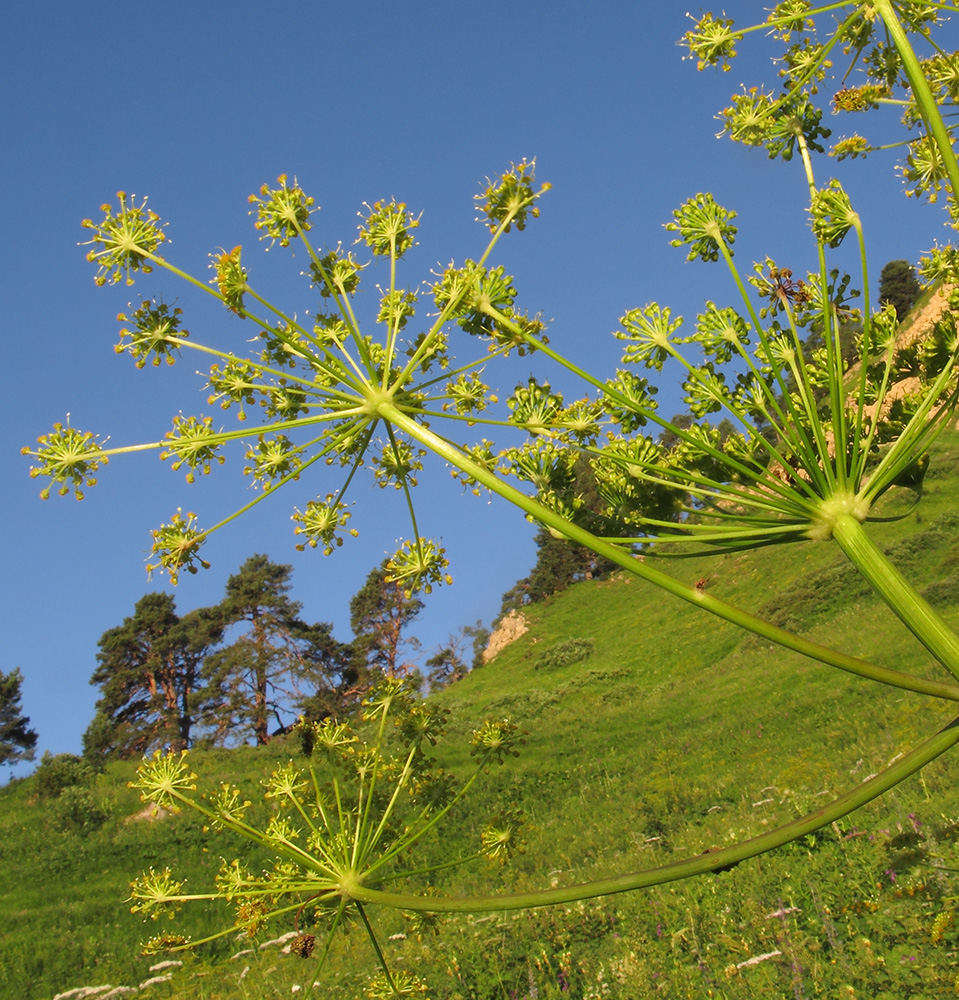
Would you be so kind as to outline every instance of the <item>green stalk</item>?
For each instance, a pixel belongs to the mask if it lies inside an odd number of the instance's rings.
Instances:
[[[951,139],[934,96],[913,48],[896,14],[892,0],[874,0],[872,5],[881,18],[897,50],[921,115],[928,131],[932,135],[943,161],[954,196],[959,196],[959,163],[954,152]]]
[[[334,917],[331,923],[330,929],[323,949],[319,959],[315,966],[307,987],[307,994],[312,993],[315,984],[324,966],[330,951],[334,937],[346,907],[346,899],[341,899]]]
[[[223,295],[217,290],[174,265],[165,258],[139,247],[137,252],[147,259],[191,284],[226,305]],[[263,330],[271,333],[290,346],[299,357],[306,357],[283,333],[244,307],[238,313],[241,319],[250,319]],[[247,285],[245,291],[284,321],[292,324],[310,342],[317,346],[315,339],[307,331]],[[328,351],[324,351],[328,358],[336,360]],[[326,371],[326,362],[320,364]],[[211,353],[220,353],[208,348]],[[227,354],[220,354],[224,357],[231,357]],[[171,342],[177,338],[169,337]],[[195,347],[200,345],[188,344]]]
[[[373,833],[367,837],[359,856],[359,864],[363,865],[376,846],[386,827],[392,814],[400,793],[405,789],[410,772],[412,763],[418,747],[414,746],[409,753],[403,770],[398,780],[388,803],[383,811],[378,825]]]
[[[367,370],[372,372],[374,368],[367,346],[364,342],[348,296],[340,286],[336,285],[328,274],[304,230],[295,219],[293,223],[302,242],[335,303],[346,325]],[[347,351],[340,345],[341,350],[362,381],[366,381],[360,368],[356,366]]]
[[[922,403],[871,474],[868,482],[860,495],[869,505],[895,481],[897,477],[921,457],[922,453],[929,448],[954,413],[959,397],[959,388],[952,391],[936,413],[932,412],[950,377],[955,364],[955,358],[951,358],[931,388],[926,392]]]
[[[292,804],[306,822],[310,829],[313,833],[317,832],[317,828],[309,814],[305,810],[299,798],[295,795],[291,793],[287,793],[287,798]]]
[[[831,666],[896,687],[949,700],[959,700],[959,688],[954,684],[928,681],[875,665],[828,648],[779,628],[704,591],[679,581],[567,520],[549,508],[503,481],[493,473],[474,462],[460,451],[389,403],[380,403],[377,415],[394,424],[434,453],[549,528],[554,529],[572,541],[588,548],[631,573],[644,579],[663,590],[720,618],[776,644]]]
[[[878,418],[871,420],[864,440],[862,434],[866,404],[865,400],[868,381],[868,368],[875,355],[875,345],[872,326],[872,310],[866,308],[863,312],[863,339],[859,364],[858,395],[856,410],[856,431],[854,465],[852,476],[854,482],[861,483],[866,469],[870,452],[879,424]],[[869,303],[870,297],[866,249],[861,222],[857,214],[855,226],[860,255],[864,302]],[[885,352],[885,366],[877,402],[876,418],[880,413],[893,360],[893,350],[888,348]]]
[[[437,317],[428,332],[407,362],[394,384],[403,385],[408,381],[412,373],[422,361],[427,352],[466,294],[467,288],[463,287],[458,296],[452,297]],[[534,202],[539,197],[540,191],[530,200],[517,207],[503,219],[492,236],[478,263],[480,267],[484,266],[498,241],[515,217],[516,213]],[[444,373],[444,377],[453,377],[457,371]]]
[[[456,860],[441,863],[417,870],[394,873],[381,878],[379,884],[400,879],[432,874],[438,871],[458,867],[468,863],[482,859],[484,856],[481,852],[477,852]]]
[[[855,433],[853,458],[854,466],[851,471],[854,482],[859,482],[865,467],[866,455],[871,436],[867,437],[866,449],[862,448],[863,413],[865,402],[864,398],[867,380],[867,366],[872,350],[871,310],[867,307],[863,312],[863,345],[860,369],[859,392],[855,420]],[[866,248],[861,221],[857,212],[854,224],[860,256],[860,266],[863,287],[862,291],[864,303],[870,303],[870,292]],[[842,348],[840,341],[840,353]]]
[[[695,439],[684,429],[675,426],[650,409],[642,411],[644,418],[677,434],[681,440],[689,443],[734,471],[787,499],[793,495],[793,491],[773,477],[765,477],[759,472],[701,440]],[[523,335],[531,348],[541,352],[567,370],[618,402],[628,407],[633,407],[631,401],[606,384],[576,365],[544,343],[526,335],[510,318],[491,307],[483,311],[514,334]],[[766,451],[784,466],[788,465],[784,457],[768,442],[763,439],[763,445]],[[814,499],[819,500],[811,485],[799,478],[796,485]]]
[[[959,740],[959,718],[903,756],[879,774],[821,808],[776,829],[727,848],[708,852],[652,869],[561,888],[500,896],[453,897],[422,896],[386,892],[359,886],[351,888],[350,894],[356,901],[431,912],[481,912],[515,910],[566,903],[650,887],[725,869],[819,830],[878,797],[954,746]]]
[[[314,797],[317,810],[325,829],[331,836],[334,835],[334,831],[328,819],[323,805],[322,796],[315,770],[311,763],[309,770],[314,791]]]
[[[386,347],[381,387],[385,392],[389,386],[389,376],[393,362],[396,344],[399,333],[398,318],[391,317],[388,324]],[[389,294],[391,299],[396,290],[396,239],[395,233],[390,235],[390,279]]]
[[[805,365],[798,366],[794,360],[789,366],[793,377],[802,396],[807,415],[814,432],[820,455],[825,457],[828,453],[812,397],[812,393],[805,374]],[[714,397],[723,408],[750,431],[752,435],[762,441],[765,450],[785,467],[789,464],[779,450],[753,429],[746,414],[737,408],[728,397]],[[676,350],[672,343],[664,345],[672,358],[682,364],[695,381],[697,369],[680,353]],[[786,313],[793,338],[797,357],[802,358],[801,343],[791,311],[786,307]],[[821,464],[815,460],[816,454],[806,456],[806,464],[811,476],[816,474]],[[822,460],[822,470],[826,475],[826,482],[830,478],[828,461]],[[777,427],[783,437],[787,436],[785,430]],[[812,495],[812,489],[806,485],[806,491]],[[761,476],[753,476],[754,481],[759,481]],[[740,353],[747,354],[740,346]],[[755,370],[750,359],[750,366]]]
[[[333,777],[333,786],[338,816],[339,832],[342,836],[343,844],[343,850],[342,854],[344,866],[349,867],[352,862],[349,850],[349,846],[346,842],[347,827],[346,816],[343,807],[339,784],[335,776]]]
[[[833,535],[842,550],[892,610],[930,653],[951,673],[959,679],[959,638],[928,603],[922,598],[875,544],[871,540],[860,522],[847,512],[837,516],[833,525]]]
[[[357,822],[354,838],[351,866],[354,870],[362,865],[368,849],[371,849],[374,842],[368,841],[363,845],[364,835],[369,829],[373,798],[376,787],[387,719],[392,701],[381,709],[375,745],[376,757],[370,771],[369,786],[364,799],[365,772],[359,772],[357,811]],[[392,808],[396,795],[395,791],[388,810]],[[412,757],[411,755],[403,772],[405,775]]]
[[[373,764],[370,789],[364,800],[364,787],[366,783],[366,771],[359,772],[355,826],[352,834],[353,840],[352,850],[349,864],[351,869],[356,869],[359,865],[362,834],[366,826],[366,821],[370,813],[372,798],[372,785],[375,780],[375,774],[376,764]]]
[[[299,466],[276,483],[271,489],[262,491],[253,499],[214,525],[200,533],[197,537],[197,542],[206,539],[214,532],[222,528],[274,494],[276,490],[292,480],[298,479],[302,472],[325,455],[335,447],[335,441],[325,448],[305,461]]]
[[[826,485],[825,495],[846,487],[846,449],[847,445],[845,399],[838,324],[828,296],[828,276],[824,243],[817,239],[817,256],[819,265],[820,293],[823,306],[823,332],[827,355],[827,366],[830,372],[830,399],[833,427],[835,462],[829,462],[829,450],[814,398],[814,394],[808,380],[802,353],[802,343],[787,303],[786,310],[798,358],[803,362],[798,372],[793,366],[793,375],[801,394],[806,415],[816,442],[816,450],[809,458],[814,459],[818,456]],[[804,168],[812,206],[816,193],[815,179],[807,142],[801,128],[796,128],[796,138]],[[806,468],[810,473],[818,464],[813,460]]]
[[[480,773],[479,767],[454,797],[437,813],[432,816],[423,826],[407,839],[402,838],[396,843],[392,845],[371,864],[364,870],[367,875],[379,868],[410,847],[418,841],[446,815],[457,803],[463,799],[477,779]],[[400,876],[389,876],[391,878]]]
[[[318,863],[316,859],[307,852],[286,841],[268,840],[262,832],[240,820],[226,817],[208,808],[196,800],[190,798],[173,789],[169,794],[186,806],[201,814],[213,824],[218,823],[223,827],[241,835],[261,847],[283,855],[293,861],[322,875],[335,876],[335,872]]]
[[[399,995],[388,964],[381,949],[370,921],[363,906],[357,901],[357,909],[362,919],[375,952],[380,965],[383,971],[389,986],[395,996]]]
[[[790,419],[780,406],[775,394],[769,391],[762,379],[759,383],[763,393],[777,415],[779,430],[788,443],[793,443],[790,438],[790,428],[798,438],[794,445],[797,451],[801,451],[808,455],[815,453],[799,415],[795,408],[779,367],[774,365],[773,375],[782,395],[783,402]],[[751,322],[767,356],[771,354],[769,337],[753,305],[738,269],[733,259],[734,255],[718,231],[715,236],[717,244],[729,272],[738,290],[745,307],[749,314]],[[810,475],[814,475],[818,464],[814,462],[809,470]]]

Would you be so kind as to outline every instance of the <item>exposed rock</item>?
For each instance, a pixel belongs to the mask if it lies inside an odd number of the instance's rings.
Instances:
[[[507,646],[525,633],[529,626],[525,616],[519,610],[512,610],[501,620],[492,633],[482,655],[483,664],[487,664]]]
[[[171,815],[171,811],[157,806],[151,803],[138,812],[126,818],[125,823],[133,822],[146,821],[150,822],[164,819]]]

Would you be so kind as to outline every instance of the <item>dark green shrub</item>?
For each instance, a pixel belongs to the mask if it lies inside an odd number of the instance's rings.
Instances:
[[[593,644],[590,640],[579,638],[570,638],[546,650],[538,656],[534,664],[535,669],[558,669],[587,659],[593,651]]]
[[[41,798],[56,798],[68,787],[84,784],[93,778],[93,769],[81,757],[67,753],[52,755],[47,751],[43,756],[36,774],[37,789]]]
[[[72,831],[88,833],[100,828],[108,817],[108,813],[98,802],[90,788],[80,785],[70,785],[62,790],[57,799],[53,814],[55,826],[62,831]]]
[[[959,603],[959,574],[953,574],[943,580],[933,583],[922,589],[921,594],[932,605],[938,607],[948,607]]]

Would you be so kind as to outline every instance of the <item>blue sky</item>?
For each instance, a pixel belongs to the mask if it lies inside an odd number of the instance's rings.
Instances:
[[[354,1],[350,3],[77,3],[57,1],[6,7],[0,52],[5,196],[0,286],[6,378],[2,425],[4,559],[0,670],[24,670],[24,710],[40,734],[39,751],[78,752],[98,694],[89,684],[99,636],[127,616],[144,592],[166,588],[166,578],[145,578],[149,532],[182,505],[208,525],[250,498],[238,450],[222,471],[190,487],[152,454],[115,459],[82,503],[55,497],[43,503],[18,450],[70,413],[73,425],[127,444],[161,439],[175,413],[209,413],[194,355],[171,368],[136,370],[130,358],[115,355],[116,316],[138,292],[179,301],[193,336],[242,349],[248,330],[165,274],[133,287],[97,288],[78,241],[86,238],[79,224],[120,189],[144,196],[169,225],[169,259],[203,277],[210,251],[242,243],[252,279],[292,311],[306,311],[300,258],[260,254],[246,197],[282,172],[296,177],[322,207],[314,233],[322,244],[352,241],[362,202],[395,196],[425,214],[403,280],[415,286],[440,262],[478,255],[485,243],[470,200],[484,178],[525,157],[537,157],[539,178],[553,182],[538,221],[503,242],[496,258],[515,276],[521,306],[549,318],[551,343],[604,378],[620,360],[611,332],[625,310],[655,300],[692,319],[706,298],[731,302],[730,284],[719,267],[687,264],[662,231],[672,209],[702,189],[739,213],[738,255],[745,263],[769,255],[800,273],[814,264],[801,169],[716,139],[715,115],[741,83],[773,82],[768,52],[757,35],[730,73],[698,73],[675,43],[690,23],[678,4],[460,3]],[[212,538],[204,551],[214,567],[182,581],[175,594],[180,612],[220,601],[227,577],[254,551],[294,566],[294,592],[309,620],[331,621],[339,638],[349,639],[348,599],[406,531],[401,497],[363,486],[354,496],[360,538],[330,558],[295,551],[290,512],[338,485],[321,477],[284,490]],[[425,534],[443,539],[456,583],[433,594],[414,630],[427,654],[460,626],[496,615],[501,596],[534,562],[533,528],[504,503],[464,496],[444,468],[432,464],[421,478],[419,509]],[[874,273],[893,257],[914,260],[942,234],[939,212],[906,202],[889,158],[876,157],[841,174],[864,221]],[[504,370],[498,386],[507,392],[533,372],[552,374],[539,360],[518,359]],[[761,5],[735,1],[725,10],[744,25],[764,17]],[[665,376],[659,396],[667,415],[682,408],[675,381]],[[820,163],[822,181],[841,165]],[[835,120],[837,136],[858,124]]]

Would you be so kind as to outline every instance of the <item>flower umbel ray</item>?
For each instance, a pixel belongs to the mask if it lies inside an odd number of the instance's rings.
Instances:
[[[443,737],[446,712],[415,702],[405,681],[391,677],[369,692],[362,715],[354,723],[300,722],[297,728],[313,760],[291,760],[275,769],[263,785],[257,807],[234,786],[224,783],[207,795],[196,795],[196,778],[183,753],[159,753],[144,761],[132,786],[141,790],[143,798],[166,808],[187,808],[201,814],[213,836],[227,830],[268,851],[274,859],[266,871],[257,872],[237,858],[223,859],[210,891],[186,894],[183,882],[168,868],[147,871],[131,884],[132,910],[151,918],[172,917],[186,904],[221,900],[233,907],[234,925],[198,942],[168,935],[169,948],[193,947],[241,929],[254,938],[262,930],[291,924],[305,940],[295,953],[309,958],[319,935],[326,938],[312,980],[320,974],[336,934],[358,918],[366,929],[383,976],[398,984],[407,981],[400,970],[393,972],[366,910],[356,897],[362,888],[428,877],[433,867],[408,872],[409,852],[461,802],[477,779],[519,744],[514,724],[489,720],[473,739],[477,760],[472,774],[459,782],[440,769],[425,750],[432,750]],[[512,813],[498,816],[476,838],[476,852],[455,864],[478,864],[485,857],[504,863],[514,851],[522,851],[519,816]],[[164,946],[156,937],[146,944],[151,954]],[[449,870],[449,861],[436,867]]]
[[[304,246],[310,260],[309,277],[333,310],[318,315],[312,331],[297,321],[294,313],[271,305],[252,288],[239,246],[213,254],[214,281],[199,282],[156,252],[165,238],[160,218],[142,202],[119,193],[119,207],[105,204],[101,221],[84,220],[84,227],[93,231],[88,258],[97,265],[97,282],[110,285],[125,277],[127,283],[159,266],[221,301],[227,310],[260,327],[259,354],[247,359],[206,347],[179,328],[182,310],[146,299],[130,314],[117,351],[130,353],[137,364],[173,362],[180,351],[190,349],[216,358],[209,377],[210,400],[245,421],[248,407],[258,403],[263,417],[255,444],[246,444],[246,470],[266,492],[296,481],[318,460],[347,468],[344,482],[295,510],[296,532],[328,554],[357,530],[345,527],[350,515],[343,498],[365,460],[377,426],[386,430],[389,443],[370,464],[379,482],[403,491],[414,532],[393,557],[392,573],[410,592],[450,581],[441,547],[420,536],[411,500],[420,458],[392,434],[380,411],[385,402],[419,419],[479,414],[495,397],[477,377],[486,358],[454,369],[458,397],[453,411],[428,412],[427,400],[446,401],[435,390],[449,368],[447,324],[468,309],[471,294],[506,306],[495,270],[486,282],[484,261],[502,234],[524,226],[538,215],[537,199],[550,185],[535,186],[534,162],[523,160],[487,184],[476,204],[491,234],[479,264],[470,264],[471,281],[455,284],[432,325],[412,337],[407,347],[408,363],[400,364],[403,332],[414,316],[419,295],[396,286],[396,267],[412,244],[421,219],[398,201],[376,201],[367,211],[358,241],[389,264],[390,278],[378,318],[385,324],[381,340],[363,333],[352,303],[366,264],[341,248],[323,251],[310,242],[316,203],[284,174],[250,199],[259,236],[281,247]],[[63,493],[94,485],[96,468],[108,460],[93,435],[58,426],[29,452],[40,459],[31,474],[49,476]],[[178,416],[161,447],[175,469],[186,465],[188,482],[224,462],[222,447],[243,437],[242,430],[215,430],[211,417]],[[210,528],[199,529],[196,515],[182,510],[153,532],[153,560],[147,568],[167,570],[172,581],[209,564],[198,555],[205,538],[253,505],[249,502]],[[255,298],[280,322],[256,317],[245,304]],[[293,435],[322,423],[305,445]]]
[[[152,269],[151,262],[157,249],[166,239],[157,214],[146,207],[147,198],[137,206],[134,195],[128,202],[126,193],[121,191],[116,193],[120,208],[115,213],[111,204],[101,206],[105,218],[98,224],[88,219],[82,222],[83,227],[93,230],[94,236],[84,245],[92,245],[86,259],[98,265],[96,284],[114,284],[124,277],[128,286],[134,283],[133,272],[149,273]]]

